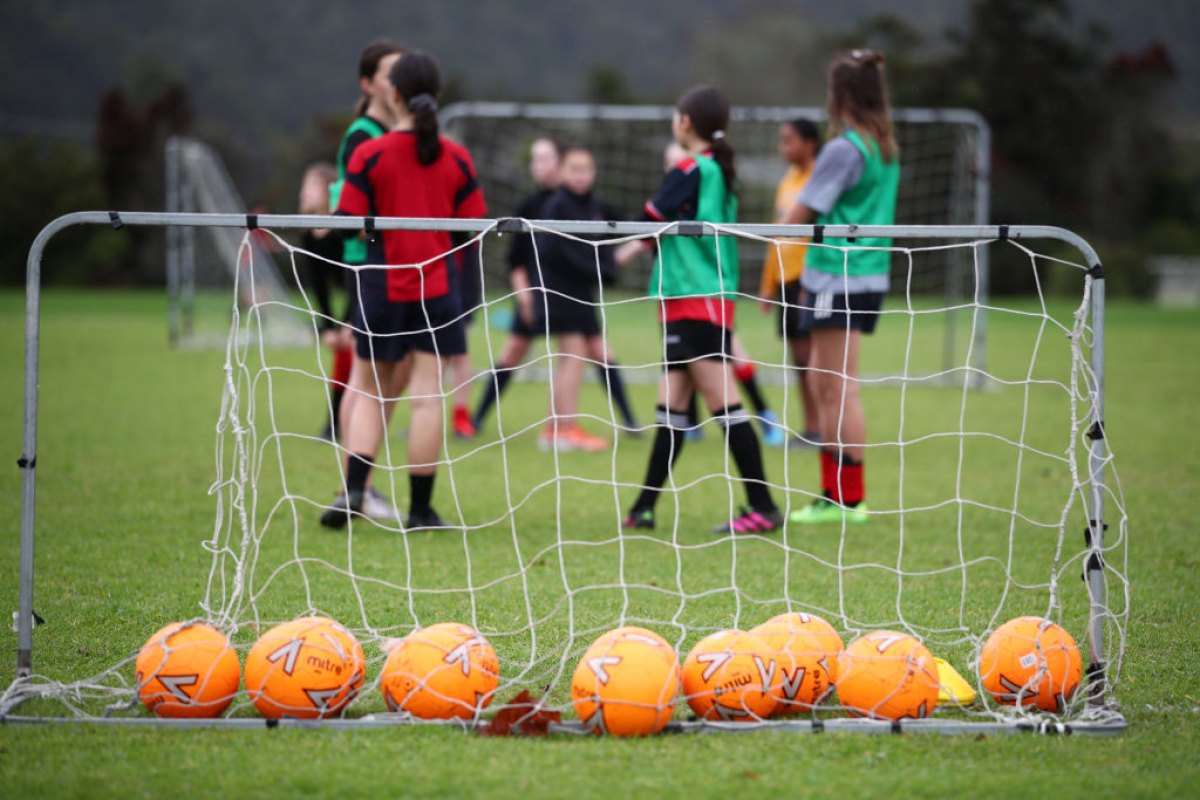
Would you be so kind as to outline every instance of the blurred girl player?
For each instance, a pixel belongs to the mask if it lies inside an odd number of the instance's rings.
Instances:
[[[806,247],[797,240],[780,239],[778,245],[768,248],[764,262],[760,288],[760,307],[763,313],[770,313],[772,307],[778,308],[777,332],[788,340],[802,398],[803,425],[801,437],[792,441],[793,446],[808,447],[820,443],[820,434],[816,421],[816,400],[808,370],[811,352],[809,331],[801,327],[801,276],[803,271]],[[800,118],[781,123],[777,140],[779,153],[788,164],[788,170],[778,184],[776,196],[776,223],[784,219],[811,175],[815,158],[820,149],[820,133],[809,119]]]
[[[886,249],[892,239],[858,237],[854,244],[842,239],[826,239],[827,246],[809,244],[801,282],[804,292],[800,326],[811,331],[811,357],[823,447],[820,453],[823,496],[790,516],[792,521],[803,524],[833,522],[867,522],[863,461],[866,432],[858,378],[861,335],[873,333],[889,283],[890,254]],[[863,49],[842,53],[834,57],[829,73],[827,111],[831,138],[819,153],[811,177],[786,216],[785,223],[892,225],[900,173],[898,148],[893,134],[881,53]]]
[[[346,494],[322,516],[322,523],[333,528],[343,526],[351,513],[362,511],[363,492],[385,432],[387,397],[383,388],[391,385],[400,361],[412,353],[411,410],[408,457],[411,496],[406,529],[448,527],[430,505],[442,434],[442,377],[447,359],[466,350],[457,265],[449,232],[386,231],[367,240],[367,265],[398,265],[391,269],[365,268],[360,275],[362,301],[356,317],[356,356],[351,388],[359,394],[352,410],[345,445],[348,450]],[[360,145],[352,156],[336,214],[355,216],[474,218],[487,213],[468,150],[438,134],[437,101],[442,77],[436,60],[426,52],[410,51],[395,63],[390,74],[397,117],[396,130]]]
[[[734,304],[738,280],[737,240],[732,237],[669,237],[663,237],[648,291],[659,299],[664,330],[666,370],[660,384],[657,414],[658,425],[643,488],[623,525],[628,528],[654,528],[654,505],[684,443],[688,404],[694,389],[700,393],[712,415],[725,430],[729,449],[745,483],[749,504],[712,531],[719,533],[753,533],[774,531],[782,526],[782,516],[771,497],[766,483],[760,445],[749,416],[740,403],[730,359]],[[718,223],[736,222],[734,153],[724,134],[729,120],[729,103],[716,88],[701,86],[691,89],[678,100],[672,123],[673,138],[690,154],[669,172],[655,197],[645,207],[646,216],[655,220],[697,220]]]
[[[391,40],[380,39],[368,44],[361,52],[358,64],[358,84],[361,94],[355,110],[355,117],[343,136],[336,158],[336,180],[329,186],[326,206],[322,212],[313,209],[302,213],[321,213],[337,208],[349,162],[358,146],[385,133],[395,125],[395,111],[391,102],[390,70],[402,54],[402,47]],[[351,382],[354,341],[349,327],[337,327],[323,333],[322,338],[334,352],[334,367],[330,382],[330,399],[332,411],[327,438],[344,443],[344,435],[355,398],[353,393],[347,395],[346,388]],[[400,521],[394,502],[369,484],[365,493],[363,511],[368,516],[378,520]],[[362,265],[366,258],[366,241],[358,237],[348,238],[330,237],[338,242],[342,250],[337,259],[349,265]],[[345,322],[352,322],[358,302],[359,288],[354,271],[343,270],[347,295]],[[388,394],[396,396],[402,393],[407,381],[407,368],[398,370]]]

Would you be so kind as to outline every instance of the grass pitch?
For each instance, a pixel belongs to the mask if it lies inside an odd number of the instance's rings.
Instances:
[[[298,612],[294,595],[307,584],[320,607],[351,625],[398,631],[444,618],[475,619],[511,666],[531,661],[527,621],[538,618],[543,638],[525,681],[533,686],[553,675],[613,614],[678,623],[659,627],[684,649],[707,628],[754,624],[779,610],[786,595],[849,621],[878,622],[903,617],[949,647],[967,626],[980,631],[995,611],[1004,570],[987,561],[972,566],[963,602],[961,562],[1014,542],[1016,577],[1045,582],[1049,567],[1036,561],[1046,518],[1060,512],[1065,487],[1052,477],[1066,446],[1064,401],[1051,389],[1034,389],[1024,432],[1012,413],[1013,387],[963,398],[960,390],[915,386],[906,391],[884,386],[865,389],[872,442],[868,480],[874,509],[923,508],[919,513],[882,515],[865,536],[840,545],[836,532],[796,532],[773,541],[717,542],[705,531],[729,511],[726,484],[702,477],[725,469],[716,435],[685,449],[678,474],[679,504],[666,495],[656,535],[618,544],[615,525],[644,469],[647,441],[621,440],[615,456],[562,455],[557,464],[535,449],[536,425],[546,406],[543,384],[514,384],[502,404],[503,438],[495,420],[475,442],[449,444],[454,467],[439,474],[436,505],[473,526],[466,535],[402,537],[366,526],[353,540],[320,530],[315,505],[279,500],[285,478],[288,495],[323,500],[337,479],[330,447],[297,437],[263,437],[262,503],[254,510],[265,530],[255,603],[241,618],[279,619]],[[74,727],[0,727],[0,776],[15,795],[135,792],[341,793],[602,795],[620,789],[671,795],[739,792],[896,794],[1180,794],[1197,780],[1197,610],[1193,527],[1200,462],[1186,415],[1200,384],[1185,355],[1200,344],[1197,314],[1116,303],[1108,310],[1108,428],[1128,502],[1132,598],[1125,664],[1117,694],[1132,728],[1120,739],[798,737],[772,733],[630,740],[495,741],[430,729],[345,733],[140,731]],[[162,623],[199,614],[213,558],[198,543],[212,536],[215,427],[221,400],[223,354],[168,350],[162,296],[150,293],[51,292],[44,297],[35,608],[50,622],[35,632],[35,668],[52,678],[82,678],[126,659]],[[990,318],[990,371],[1010,380],[1062,374],[1062,332],[1032,333],[1019,312]],[[278,431],[311,433],[323,422],[319,385],[282,370],[252,387],[257,398],[272,390]],[[0,295],[6,438],[19,451],[23,297]],[[658,337],[643,308],[612,314],[613,347],[627,366],[652,363]],[[817,477],[812,455],[770,451],[767,470],[781,502],[806,503]],[[0,592],[16,609],[19,473],[0,479],[0,498],[11,510],[0,550]],[[959,441],[924,437],[959,425],[988,430],[1029,445],[1019,467],[1012,447],[991,440],[967,441],[969,462],[992,464],[991,471],[957,470]],[[908,318],[895,317],[865,347],[864,372],[893,367],[906,349]],[[778,362],[783,352],[762,319],[745,308],[739,328],[758,359]],[[960,509],[935,507],[948,496],[966,498],[1034,520],[1010,531],[1013,515],[968,506],[970,540],[949,539]],[[1014,616],[1047,594],[1044,588],[1009,595],[1001,615]],[[1069,616],[1079,604],[1078,564],[1061,566]],[[271,363],[312,370],[313,352],[273,353]],[[636,409],[649,423],[654,389],[647,383],[631,388]],[[588,385],[583,410],[610,419],[603,393]],[[0,639],[0,664],[15,664],[15,634]],[[304,580],[291,560],[298,545],[309,559]],[[383,488],[406,496],[403,470]],[[404,441],[392,436],[393,463],[402,464]],[[562,605],[568,596],[577,606],[573,629]],[[353,565],[359,591],[338,571]],[[582,589],[619,581],[633,589]],[[913,351],[930,332],[915,325]],[[794,393],[785,411],[797,428]],[[525,574],[529,592],[510,576]]]

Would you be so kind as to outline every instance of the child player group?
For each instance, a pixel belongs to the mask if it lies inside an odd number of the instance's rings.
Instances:
[[[585,431],[575,419],[585,360],[595,365],[629,436],[643,433],[597,316],[595,290],[639,254],[656,247],[647,294],[658,300],[664,357],[645,478],[622,524],[631,529],[654,529],[656,502],[687,442],[698,434],[697,405],[701,402],[723,433],[729,454],[744,482],[747,503],[712,529],[717,533],[769,533],[781,529],[785,520],[769,489],[755,419],[761,423],[766,444],[817,448],[822,493],[812,504],[790,514],[792,524],[867,523],[863,456],[866,433],[857,372],[861,336],[874,331],[889,283],[889,239],[825,240],[823,246],[782,239],[769,248],[759,295],[764,314],[776,309],[778,334],[788,342],[803,404],[802,434],[789,443],[757,386],[753,364],[733,332],[739,273],[736,238],[665,236],[608,248],[547,233],[516,236],[507,260],[516,303],[511,331],[472,415],[465,392],[472,382],[466,344],[469,313],[481,300],[479,253],[467,237],[432,231],[320,231],[311,234],[305,243],[357,268],[344,271],[349,301],[342,326],[329,324],[323,340],[336,351],[329,433],[345,448],[344,488],[322,514],[321,524],[338,529],[354,514],[401,521],[408,530],[449,527],[431,504],[444,427],[441,386],[447,379],[457,387],[452,424],[459,437],[475,436],[535,338],[554,337],[559,358],[550,387],[551,412],[538,440],[542,449],[593,451],[609,449],[608,440]],[[363,50],[358,68],[362,101],[338,151],[336,166],[306,176],[302,205],[309,214],[316,204],[310,184],[324,174],[333,214],[359,217],[480,218],[488,212],[469,151],[439,133],[437,111],[442,82],[439,64],[431,54],[379,40]],[[789,167],[776,196],[777,223],[892,225],[900,174],[881,53],[855,49],[835,56],[828,72],[828,142],[822,147],[814,124],[801,118],[781,125],[778,149]],[[674,109],[665,178],[638,218],[658,222],[693,220],[723,225],[738,222],[737,146],[728,135],[730,102],[715,86],[697,86],[682,94]],[[531,145],[531,169],[537,189],[515,212],[522,219],[613,220],[621,217],[594,195],[595,162],[586,147],[541,138]],[[408,514],[372,486],[372,473],[397,396],[410,396]],[[382,265],[422,265],[390,270]],[[743,408],[743,392],[755,409]]]

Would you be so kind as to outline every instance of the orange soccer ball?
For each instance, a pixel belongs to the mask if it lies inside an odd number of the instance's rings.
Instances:
[[[251,700],[262,715],[269,718],[290,717],[308,719],[329,717],[340,713],[358,694],[365,677],[365,658],[363,649],[351,632],[337,622],[325,617],[303,617],[277,626],[262,634],[252,648],[246,660],[245,681]]]
[[[843,641],[835,628],[822,617],[804,612],[791,612],[777,615],[764,624],[786,623],[793,630],[813,635],[820,644],[826,659],[826,670],[831,682],[837,682],[838,655],[845,649]]]
[[[775,714],[781,715],[810,710],[822,700],[832,686],[829,671],[829,656],[815,635],[795,628],[788,622],[768,622],[751,629],[749,633],[760,637],[767,645],[780,670],[781,676],[780,688],[776,698],[780,704]]]
[[[419,630],[400,640],[390,651],[382,674],[381,685],[385,700],[392,711],[403,711],[422,719],[467,719],[476,715],[490,704],[499,682],[499,666],[496,654],[490,643],[471,626],[455,623],[439,623]]]
[[[169,624],[156,632],[140,650],[135,666],[137,691],[142,702],[158,716],[172,718],[204,718],[218,716],[228,707],[237,691],[241,676],[241,668],[236,652],[222,632],[205,624],[189,622]]]
[[[987,639],[981,653],[980,670],[983,685],[998,703],[1010,705],[1020,702],[1022,706],[1033,704],[1044,711],[1061,711],[1079,687],[1082,675],[1082,659],[1076,642],[1064,628],[1046,619],[1035,616],[1024,616],[1009,621],[997,628]]]
[[[682,671],[682,685],[685,696],[694,713],[702,719],[752,722],[767,718],[776,711],[782,683],[782,675],[771,648],[758,636],[739,630],[724,630],[710,635],[698,642],[685,659]]]
[[[584,653],[574,673],[571,690],[574,708],[580,719],[595,732],[626,736],[645,735],[660,732],[672,716],[679,687],[680,666],[674,650],[665,639],[650,630],[629,626],[603,633]]]
[[[938,700],[940,677],[933,656],[918,640],[907,634],[884,630],[866,634],[853,641],[839,657],[839,676],[836,684],[840,702],[851,716],[880,719],[925,718],[934,708]]]

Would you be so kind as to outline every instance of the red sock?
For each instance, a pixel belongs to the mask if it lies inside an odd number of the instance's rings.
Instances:
[[[754,378],[756,371],[755,364],[750,362],[737,363],[734,369],[735,376],[739,382],[743,383]]]
[[[470,422],[470,415],[468,407],[465,405],[460,404],[455,406],[454,413],[455,422],[458,423],[465,421]]]
[[[354,347],[349,347],[336,350],[331,381],[342,386],[348,385],[354,354]]]
[[[840,466],[835,454],[826,450],[820,452],[822,471],[822,488],[829,498],[836,502],[849,506],[856,505],[864,499],[865,491],[863,472],[864,466],[862,462],[857,462],[845,457]]]

